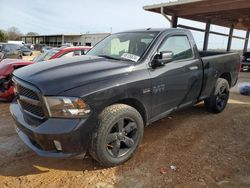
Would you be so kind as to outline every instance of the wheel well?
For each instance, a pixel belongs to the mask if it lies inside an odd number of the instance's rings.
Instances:
[[[222,78],[223,78],[227,80],[229,84],[230,88],[231,86],[231,74],[227,72],[225,73],[224,73],[219,77]]]
[[[140,101],[136,99],[128,98],[129,99],[124,99],[116,102],[114,103],[125,104],[126,104],[134,108],[139,112],[143,119],[144,125],[147,125],[147,114],[144,106]]]

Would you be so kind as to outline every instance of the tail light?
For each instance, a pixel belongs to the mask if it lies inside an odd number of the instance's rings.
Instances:
[[[240,62],[244,61],[245,59],[245,58],[242,54],[240,57]]]

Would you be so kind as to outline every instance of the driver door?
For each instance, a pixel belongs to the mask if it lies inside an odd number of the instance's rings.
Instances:
[[[158,54],[165,51],[169,51],[173,52],[173,57],[172,61],[154,69],[151,68],[149,72],[150,72],[152,81],[152,116],[155,117],[159,115],[163,115],[168,113],[177,108],[190,104],[197,99],[199,95],[202,83],[202,67],[199,59],[195,57],[193,50],[190,44],[188,36],[184,35],[168,35],[159,46],[157,53]]]

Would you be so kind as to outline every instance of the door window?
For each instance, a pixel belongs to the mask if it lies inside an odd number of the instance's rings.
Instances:
[[[174,58],[173,60],[177,60],[188,59],[193,57],[193,52],[191,46],[187,37],[188,36],[172,36],[170,37],[169,37],[163,42],[158,51],[158,53],[165,51],[169,51],[173,52]]]
[[[82,55],[80,50],[77,50],[76,52],[75,50],[73,56],[78,56]]]
[[[61,56],[62,58],[67,57],[73,57],[74,56],[74,52],[72,51],[67,53],[66,53]]]
[[[4,45],[2,50],[6,52],[10,52],[11,50],[11,49],[10,45],[6,44],[8,45]]]
[[[74,51],[68,52],[64,54],[61,56],[59,56],[64,58],[65,57],[70,57],[83,55],[81,51],[82,50],[78,50]]]

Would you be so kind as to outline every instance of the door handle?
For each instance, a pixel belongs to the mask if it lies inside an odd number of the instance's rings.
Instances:
[[[198,66],[191,66],[190,65],[189,70],[198,70]]]

